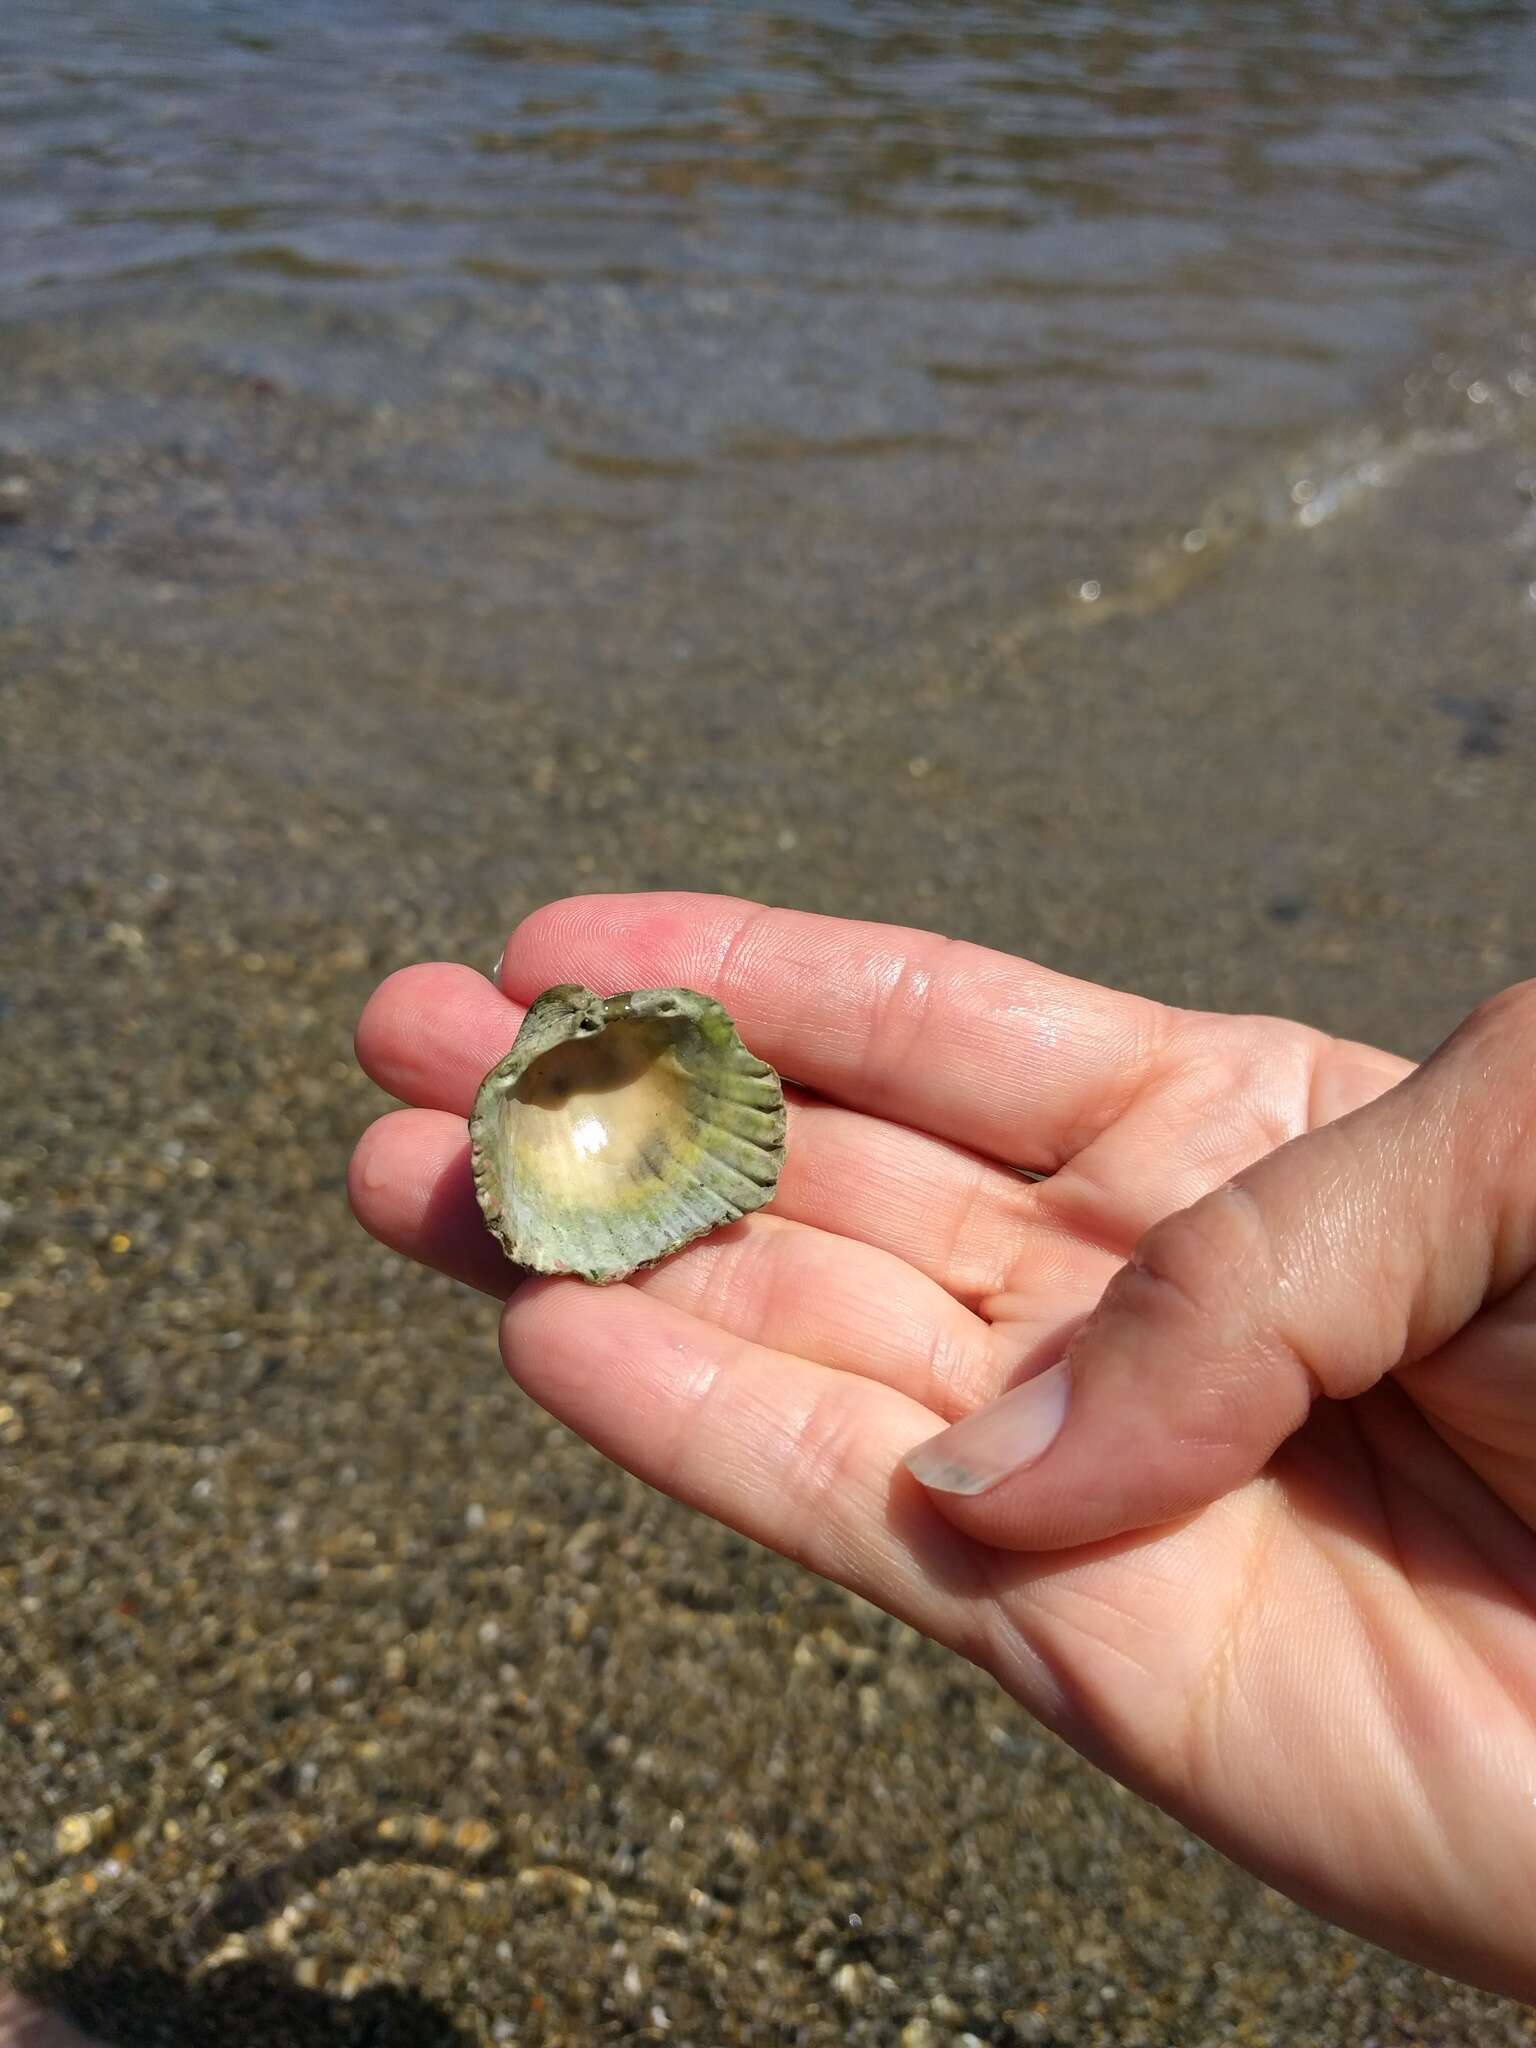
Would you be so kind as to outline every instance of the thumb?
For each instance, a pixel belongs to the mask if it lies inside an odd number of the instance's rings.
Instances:
[[[913,1451],[908,1466],[953,1524],[981,1541],[1015,1550],[1080,1544],[1170,1520],[1206,1505],[1256,1475],[1320,1397],[1347,1399],[1440,1347],[1482,1307],[1514,1287],[1536,1259],[1536,980],[1508,990],[1477,1009],[1427,1062],[1374,1102],[1271,1153],[1231,1182],[1150,1230],[1060,1361]]]

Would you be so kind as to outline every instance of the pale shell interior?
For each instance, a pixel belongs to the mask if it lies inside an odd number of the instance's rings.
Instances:
[[[534,1184],[545,1199],[562,1206],[608,1205],[633,1185],[643,1186],[662,1172],[671,1153],[668,1133],[687,1127],[688,1078],[646,1024],[618,1022],[590,1040],[571,1040],[536,1058],[504,1103],[503,1140],[516,1146],[525,1185]]]
[[[592,1036],[571,1037],[538,1055],[492,1105],[481,1140],[494,1164],[498,1198],[492,1226],[513,1258],[544,1272],[575,1272],[592,1279],[614,1279],[763,1204],[772,1194],[782,1156],[783,1106],[778,1077],[733,1038],[729,1053],[706,1041],[694,1022],[648,1016],[617,1019]]]

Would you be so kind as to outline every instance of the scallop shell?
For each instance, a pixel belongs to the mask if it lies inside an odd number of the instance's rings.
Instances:
[[[578,984],[544,991],[531,1006],[511,1051],[484,1077],[470,1123],[475,1190],[488,1225],[511,1259],[541,1273],[575,1274],[592,1282],[613,1282],[763,1205],[774,1192],[784,1155],[785,1108],[778,1074],[744,1047],[726,1011],[713,999],[680,987],[601,996]]]

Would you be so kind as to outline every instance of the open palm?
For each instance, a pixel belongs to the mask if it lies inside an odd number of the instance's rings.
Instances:
[[[942,1508],[902,1465],[915,1446],[1058,1358],[1147,1232],[1290,1140],[1376,1099],[1411,1072],[1406,1063],[1280,1020],[1183,1013],[933,936],[696,896],[580,898],[540,911],[511,937],[496,986],[466,966],[413,966],[383,984],[359,1025],[359,1054],[374,1079],[412,1106],[377,1122],[359,1145],[350,1186],[360,1220],[387,1244],[507,1299],[501,1337],[509,1371],[539,1403],[640,1478],[865,1596],[988,1668],[1024,1705],[1090,1756],[1290,1894],[1406,1952],[1517,1993],[1536,1986],[1529,1903],[1536,1894],[1536,1457],[1530,1453],[1536,1397],[1514,1386],[1508,1326],[1447,1381],[1434,1356],[1348,1400],[1316,1399],[1229,1484],[1230,1442],[1174,1518],[1136,1529],[1137,1475],[1192,1450],[1126,1361],[1099,1381],[1100,1427],[1029,1478]],[[748,1044],[792,1080],[787,1168],[772,1206],[614,1288],[519,1276],[484,1231],[470,1185],[464,1120],[480,1078],[511,1044],[525,1004],[548,985],[577,979],[604,991],[685,984],[720,998]]]

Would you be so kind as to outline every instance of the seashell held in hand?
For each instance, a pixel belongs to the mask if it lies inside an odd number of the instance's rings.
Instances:
[[[679,987],[601,996],[580,985],[561,985],[536,998],[509,1053],[487,1074],[478,1092],[470,1124],[474,1186],[488,1225],[511,1259],[541,1273],[574,1274],[593,1282],[615,1281],[764,1204],[772,1196],[784,1158],[785,1110],[779,1076],[744,1047],[726,1010],[706,996]]]

